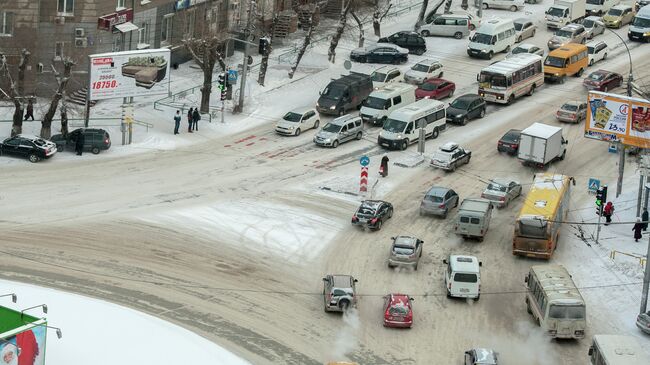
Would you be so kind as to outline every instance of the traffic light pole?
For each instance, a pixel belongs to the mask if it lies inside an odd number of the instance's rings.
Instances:
[[[596,236],[595,241],[596,244],[599,244],[599,236],[601,228],[601,222],[603,210],[602,205],[597,208],[598,210],[598,219]]]

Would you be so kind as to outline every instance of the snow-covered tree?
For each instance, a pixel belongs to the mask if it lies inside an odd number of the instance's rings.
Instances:
[[[71,76],[71,71],[75,63],[71,58],[65,57],[62,62],[64,67],[62,75],[52,64],[51,67],[57,82],[57,89],[51,100],[50,105],[46,113],[43,117],[41,122],[42,124],[40,134],[41,138],[48,139],[51,137],[51,127],[52,121],[56,113],[59,102],[62,100],[68,83]]]
[[[375,4],[375,9],[373,13],[373,28],[375,36],[381,37],[381,23],[391,8],[393,4],[388,0],[386,5],[382,7],[382,2],[378,0]]]
[[[330,46],[328,52],[328,59],[331,63],[335,63],[336,49],[343,33],[345,29],[347,21],[347,16],[355,0],[347,0],[347,1],[341,11],[338,24],[335,32],[331,39]]]
[[[298,52],[296,60],[292,66],[290,71],[288,75],[290,79],[292,79],[299,64],[307,48],[311,42],[311,38],[315,27],[313,19],[314,15],[319,12],[319,8],[320,7],[316,6],[310,17],[309,23],[309,27],[306,33],[302,46]]]
[[[269,34],[270,34],[267,38],[268,42],[264,53],[262,56],[258,78],[258,84],[264,86],[265,78],[268,66],[268,62],[272,49],[273,34],[277,23],[279,19],[277,15],[274,16],[270,27]]]
[[[356,22],[358,27],[359,34],[358,47],[362,47],[364,46],[365,36],[363,23],[361,19],[357,16],[353,10],[350,12],[353,18]]]
[[[17,86],[12,77],[8,66],[6,56],[0,53],[0,78],[4,78],[7,80],[8,90],[6,91],[0,88],[0,92],[6,97],[11,100],[14,105],[14,111],[12,119],[12,124],[11,137],[22,133],[23,113],[23,108],[21,103],[22,95],[18,93]]]
[[[222,70],[225,71],[226,67],[223,57],[222,49],[224,45],[223,38],[216,36],[206,36],[204,37],[185,40],[184,45],[191,55],[193,59],[203,72],[203,84],[200,90],[202,94],[201,98],[200,109],[201,113],[209,113],[210,97],[212,89],[212,80],[215,64],[218,62]]]

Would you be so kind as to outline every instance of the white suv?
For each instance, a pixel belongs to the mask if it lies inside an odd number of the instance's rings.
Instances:
[[[426,80],[434,78],[441,78],[443,75],[443,65],[439,61],[432,59],[425,59],[412,66],[410,70],[406,71],[404,78],[405,82],[418,85],[424,83]]]
[[[596,62],[607,59],[608,48],[605,42],[601,41],[592,41],[586,44],[588,50],[589,66],[593,66]]]

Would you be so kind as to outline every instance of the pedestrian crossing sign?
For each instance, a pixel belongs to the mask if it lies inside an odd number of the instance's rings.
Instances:
[[[595,192],[599,189],[600,185],[600,180],[594,178],[590,178],[588,184],[588,190],[591,192]]]

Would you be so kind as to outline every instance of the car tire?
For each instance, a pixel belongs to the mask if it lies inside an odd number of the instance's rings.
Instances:
[[[585,70],[581,68],[575,75],[577,77],[581,77],[584,71]]]
[[[301,131],[300,128],[297,128],[294,134],[295,137],[296,135],[296,137],[300,135]]]
[[[320,121],[318,119],[314,124],[313,128],[316,129],[320,126],[319,125]]]
[[[418,266],[417,262],[414,266],[414,271],[417,271],[418,267]]]
[[[457,39],[462,39],[463,35],[462,32],[457,32],[454,34],[454,38]]]
[[[511,105],[513,104],[515,99],[514,95],[511,94],[509,98],[508,99],[507,105]]]
[[[33,153],[31,153],[28,158],[30,162],[35,163],[39,162],[40,159],[39,156]]]
[[[602,60],[606,60],[608,55],[606,52],[603,56]]]
[[[57,152],[63,152],[65,150],[65,146],[63,145],[57,145]]]
[[[533,96],[535,91],[536,85],[537,84],[532,84],[530,89],[528,93],[526,94],[529,96]]]
[[[565,82],[566,76],[562,76],[559,81],[560,84],[564,84]]]
[[[455,164],[454,162],[450,168],[451,172],[454,172],[456,170],[457,166],[456,162]]]
[[[505,53],[509,53],[511,49],[511,47],[509,44],[504,51]]]
[[[518,10],[517,6],[514,6],[514,5],[510,7],[510,11],[515,12]]]
[[[534,37],[536,32],[536,29],[534,29],[531,34],[531,37]]]
[[[339,146],[339,142],[340,141],[336,140],[332,143],[332,147],[335,148],[337,148]]]
[[[488,59],[490,60],[492,59],[494,54],[493,53],[491,50],[488,54]]]
[[[603,92],[608,92],[609,90],[609,89],[608,85],[605,85],[603,89]]]
[[[382,220],[378,220],[378,221],[374,229],[374,230],[378,231],[381,230],[382,224],[384,223],[382,223],[383,221]]]
[[[476,25],[472,23],[472,24],[469,25],[469,30],[471,31],[475,31],[476,29]]]
[[[430,32],[426,30],[423,30],[421,33],[422,36],[425,37],[426,37],[430,36]]]
[[[466,116],[464,117],[463,117],[460,123],[463,126],[467,125],[468,121],[468,117]]]
[[[484,108],[482,108],[480,114],[479,113],[479,118],[484,118],[484,117],[486,113],[486,109]]]
[[[449,290],[447,290],[446,293],[447,298],[451,298],[451,292],[450,294]]]
[[[519,36],[516,41],[518,43],[522,42],[522,38],[523,37]]]
[[[399,65],[401,62],[399,58],[395,58],[397,59],[394,59],[392,63],[396,65]]]
[[[529,301],[526,301],[527,311],[530,314],[532,314],[532,310],[529,303],[527,302]]]
[[[438,78],[442,78],[443,76],[443,72],[442,71],[438,74]]]
[[[478,294],[476,298],[475,297],[474,301],[479,301],[480,299],[480,294]]]
[[[446,219],[448,215],[448,211],[444,211],[446,212],[442,215],[442,219]]]
[[[419,209],[419,214],[420,216],[424,216],[425,214],[425,212],[421,209]]]
[[[564,160],[566,155],[566,149],[565,149],[562,154],[559,158],[560,160]]]
[[[391,208],[388,213],[388,219],[392,218],[393,213],[393,209]]]
[[[406,140],[403,140],[401,144],[400,145],[400,149],[402,150],[406,150],[408,146],[408,144]]]
[[[342,108],[343,109],[339,110],[338,115],[340,117],[345,115],[345,110]]]
[[[592,60],[589,61],[589,66],[593,66],[594,62],[593,58]]]
[[[95,154],[99,154],[100,153],[100,149],[97,147],[92,147],[91,149],[91,153]]]
[[[367,61],[367,57],[359,57],[358,60],[358,62],[362,63],[366,63]]]
[[[483,9],[489,9],[489,5],[487,3],[483,3]]]
[[[434,140],[435,139],[439,136],[439,130],[436,126],[433,131],[431,136]]]
[[[355,138],[358,140],[361,140],[363,138],[363,134],[362,132],[358,132]]]
[[[453,97],[453,95],[455,91],[455,89],[452,89],[448,96],[449,97]]]
[[[420,49],[415,53],[418,55],[422,55],[427,51],[424,49]]]

